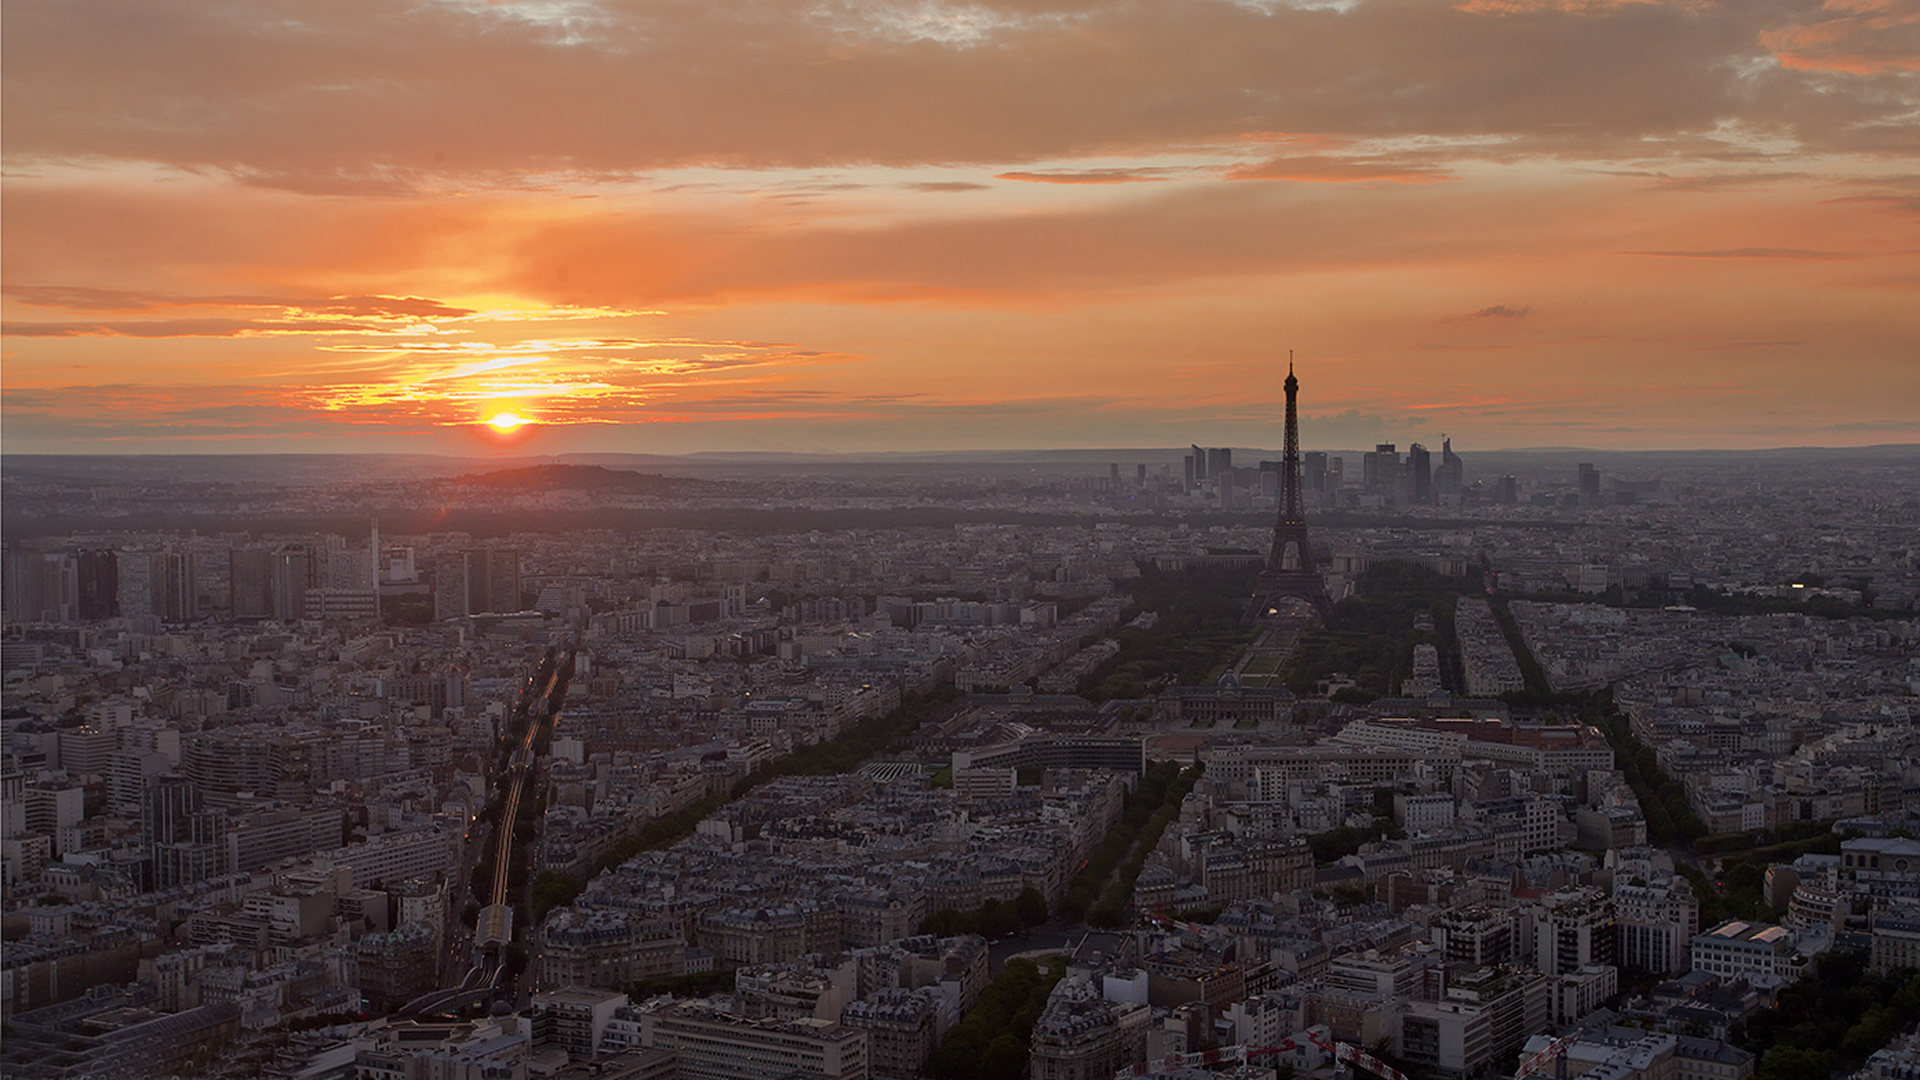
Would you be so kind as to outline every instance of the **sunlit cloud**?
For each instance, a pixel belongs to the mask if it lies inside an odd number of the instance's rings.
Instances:
[[[1228,169],[1226,175],[1237,180],[1284,180],[1331,183],[1388,181],[1402,183],[1429,183],[1452,179],[1442,168],[1428,164],[1316,155],[1275,157],[1262,162]]]
[[[1086,170],[1016,171],[997,174],[995,179],[1055,184],[1080,184],[1097,185],[1165,181],[1173,170],[1165,168],[1106,168]]]
[[[3,35],[5,448],[354,439],[357,449],[425,445],[512,412],[526,438],[592,449],[1186,442],[1275,444],[1274,358],[1295,347],[1320,432],[1361,445],[1421,417],[1464,447],[1593,436],[1615,445],[1751,444],[1762,408],[1804,417],[1805,431],[1882,437],[1888,403],[1913,400],[1920,303],[1910,225],[1920,206],[1920,14],[1897,0],[1738,5],[1697,0],[1204,0],[1182,5],[916,0],[727,1],[641,6],[583,0],[194,4],[17,0]],[[1829,376],[1810,390],[1786,376],[1812,363]]]
[[[1786,248],[1733,248],[1735,249],[1627,251],[1622,254],[1671,258],[1716,259],[1752,259],[1825,261],[1850,260],[1860,257],[1854,253]]]

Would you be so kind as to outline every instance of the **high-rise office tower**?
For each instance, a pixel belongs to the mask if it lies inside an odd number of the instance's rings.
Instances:
[[[472,550],[443,557],[436,567],[434,590],[436,618],[455,618],[482,613],[513,613],[521,610],[520,554],[518,549],[493,548]]]
[[[1230,448],[1211,448],[1206,451],[1207,461],[1206,476],[1210,479],[1216,479],[1228,475],[1232,468],[1232,457]]]
[[[1578,468],[1578,491],[1583,503],[1587,502],[1590,498],[1597,500],[1601,489],[1600,471],[1591,463],[1579,463]]]
[[[1366,454],[1363,459],[1363,487],[1370,492],[1392,492],[1398,481],[1400,470],[1400,462],[1396,444],[1377,444],[1374,451]]]
[[[365,592],[373,589],[372,566],[365,552],[348,549],[336,549],[327,552],[325,589],[345,592]]]
[[[1326,452],[1320,451],[1304,452],[1303,461],[1305,491],[1323,493],[1327,490],[1328,456]]]
[[[1208,477],[1208,452],[1195,444],[1190,444],[1190,448],[1194,465],[1193,481],[1197,483],[1204,482]]]
[[[162,890],[214,877],[225,871],[224,819],[218,811],[205,808],[194,782],[183,776],[167,775],[151,779],[142,794],[141,804],[143,835],[152,863],[154,889]]]
[[[262,620],[273,617],[273,572],[274,554],[270,549],[262,547],[237,547],[229,550],[229,569],[232,617],[236,620]]]
[[[1462,459],[1452,451],[1450,439],[1443,434],[1442,459],[1434,474],[1434,493],[1439,496],[1455,496],[1460,494],[1464,487],[1464,465]]]
[[[200,614],[196,563],[192,551],[170,550],[164,553],[164,574],[159,615],[166,622],[184,622],[197,618]]]
[[[378,518],[372,518],[370,524],[370,534],[368,560],[368,573],[369,587],[373,600],[373,609],[376,619],[379,615],[380,603],[380,586],[384,564]]]
[[[501,613],[510,613],[522,610],[521,593],[520,556],[518,549],[496,549],[484,551],[487,606],[483,610]],[[471,589],[472,571],[470,566],[469,584]]]
[[[165,622],[184,622],[198,617],[199,611],[196,567],[191,551],[166,550],[121,553],[117,558],[118,592],[122,614],[129,618],[156,618]]]
[[[41,591],[39,562],[41,553],[35,550],[10,547],[0,557],[0,564],[3,568],[4,581],[0,581],[0,609],[8,623],[38,621],[39,599]]]
[[[1413,501],[1417,503],[1426,503],[1432,500],[1432,472],[1430,452],[1421,443],[1415,443],[1410,446],[1407,462],[1407,468],[1411,481],[1411,493]]]
[[[118,562],[116,552],[111,549],[81,550],[78,556],[78,595],[79,617],[84,620],[98,620],[111,618],[118,614]]]
[[[466,572],[467,558],[466,553],[453,553],[440,558],[435,568],[433,588],[434,594],[435,618],[439,620],[462,617],[471,614]]]
[[[313,586],[312,552],[304,548],[287,548],[274,553],[271,560],[270,600],[273,619],[284,622],[298,621],[306,617],[305,602],[307,590]]]
[[[1497,485],[1495,502],[1506,505],[1518,504],[1518,486],[1517,477],[1509,474],[1500,477]]]
[[[118,562],[118,592],[122,614],[131,619],[159,617],[166,570],[164,553],[156,551],[121,552]]]
[[[31,622],[44,621],[67,622],[79,617],[79,563],[73,554],[65,552],[45,552],[29,548],[7,550],[4,588],[5,614],[9,621]]]

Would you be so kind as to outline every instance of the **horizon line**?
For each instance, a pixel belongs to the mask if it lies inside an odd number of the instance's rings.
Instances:
[[[679,452],[636,450],[577,450],[507,455],[381,450],[290,450],[258,451],[201,449],[125,451],[103,450],[0,450],[0,469],[8,458],[162,458],[167,457],[240,458],[321,458],[326,457],[438,459],[472,461],[519,461],[591,457],[639,457],[683,459],[724,457],[745,458],[853,458],[872,457],[942,459],[1070,454],[1179,454],[1196,444],[1160,447],[1020,447],[999,449],[875,450],[704,450]],[[1458,454],[1518,453],[1587,453],[1601,455],[1683,453],[1751,454],[1797,451],[1844,451],[1903,450],[1920,451],[1920,441],[1861,444],[1788,444],[1760,447],[1672,446],[1625,449],[1566,445],[1472,447]],[[1206,448],[1281,453],[1279,449],[1245,445]],[[1317,452],[1373,452],[1359,446],[1326,448]],[[1402,449],[1423,443],[1390,444]]]

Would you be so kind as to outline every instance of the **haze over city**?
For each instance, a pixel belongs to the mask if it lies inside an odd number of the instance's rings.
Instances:
[[[1920,0],[246,0],[10,0],[0,7],[0,228],[0,1080],[1916,1080],[1920,1053]]]
[[[1303,362],[1305,438],[1324,447],[1451,436],[1470,447],[1728,448],[1911,442],[1920,437],[1915,235],[1920,13],[1898,0],[1742,3],[1512,0],[1405,2],[626,4],[580,0],[279,4],[9,3],[4,44],[5,449],[11,452],[347,451],[487,453],[888,450],[1278,444],[1281,369],[1288,348]]]

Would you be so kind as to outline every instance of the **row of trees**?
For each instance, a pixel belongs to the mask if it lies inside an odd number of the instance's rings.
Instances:
[[[759,768],[735,784],[730,794],[708,796],[672,814],[653,819],[612,846],[596,863],[595,873],[621,864],[642,852],[667,847],[691,834],[699,823],[733,798],[740,797],[766,781],[780,776],[837,774],[858,768],[895,739],[914,730],[958,696],[950,686],[927,696],[907,694],[899,707],[879,717],[871,717],[833,739],[803,749]]]
[[[1133,792],[1127,797],[1120,817],[1070,883],[1056,911],[1061,917],[1071,920],[1083,919],[1101,898],[1108,878],[1133,849],[1136,841],[1173,789],[1180,774],[1179,766],[1170,760],[1151,765]]]
[[[1135,884],[1147,858],[1158,845],[1166,829],[1178,815],[1183,801],[1198,780],[1203,766],[1197,763],[1192,767],[1182,771],[1163,796],[1158,806],[1139,833],[1126,860],[1095,906],[1087,913],[1090,925],[1104,929],[1117,928],[1125,923],[1125,910],[1132,900]]]
[[[1376,816],[1372,824],[1366,827],[1343,826],[1324,832],[1310,835],[1306,838],[1317,864],[1333,863],[1349,855],[1357,854],[1363,844],[1391,838],[1398,838],[1405,835],[1390,819]]]
[[[1856,1070],[1866,1058],[1920,1015],[1920,974],[1909,968],[1877,973],[1866,972],[1866,958],[1858,952],[1834,951],[1818,955],[1806,977],[1780,991],[1773,1007],[1756,1013],[1746,1021],[1745,1048],[1761,1056],[1755,1080],[1805,1080]]]
[[[923,1071],[936,1080],[1019,1080],[1024,1076],[1028,1062],[1032,1030],[1054,986],[1066,972],[1064,957],[1050,957],[1046,971],[1029,958],[1017,957],[1009,960],[964,1019],[946,1034],[928,1060]]]
[[[1158,620],[1152,628],[1124,626],[1114,634],[1120,652],[1082,679],[1079,693],[1097,701],[1139,698],[1167,684],[1197,685],[1205,682],[1244,649],[1249,635],[1241,621],[1251,596],[1256,571],[1250,568],[1197,567],[1180,571],[1163,571],[1143,563],[1141,576],[1130,585],[1134,610],[1156,613]]]
[[[1357,684],[1340,693],[1338,700],[1364,702],[1393,693],[1411,669],[1413,649],[1419,643],[1433,644],[1446,656],[1453,648],[1452,630],[1454,607],[1459,596],[1473,587],[1471,580],[1444,576],[1414,563],[1385,563],[1371,567],[1359,578],[1355,593],[1337,603],[1327,621],[1302,633],[1287,664],[1284,682],[1296,695],[1315,694],[1320,681],[1341,673]],[[1414,630],[1415,619],[1422,614],[1432,618],[1434,630]]]
[[[1608,704],[1590,706],[1580,714],[1583,721],[1596,724],[1605,734],[1614,752],[1616,765],[1624,773],[1638,800],[1647,823],[1648,840],[1656,844],[1693,841],[1705,835],[1706,827],[1688,804],[1683,786],[1663,772],[1653,751],[1633,735],[1628,719]]]
[[[1023,928],[1043,925],[1048,919],[1049,913],[1045,897],[1036,889],[1028,886],[1011,901],[991,899],[972,912],[964,912],[949,908],[935,912],[922,921],[918,932],[945,937],[966,934],[977,934],[991,939],[1013,934]]]
[[[542,871],[535,876],[530,885],[534,924],[540,923],[551,908],[570,905],[583,890],[585,883],[575,875],[563,871],[550,869]]]
[[[666,847],[691,834],[700,821],[727,803],[726,797],[714,795],[702,799],[673,813],[652,819],[614,844],[595,864],[595,873],[617,866],[643,851],[655,850]]]
[[[768,780],[788,776],[834,775],[853,771],[874,757],[896,739],[910,733],[945,707],[959,695],[953,687],[944,687],[930,695],[907,694],[898,708],[880,716],[867,718],[853,728],[828,741],[802,748],[791,754],[760,766],[734,786],[732,794],[735,799]]]

